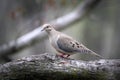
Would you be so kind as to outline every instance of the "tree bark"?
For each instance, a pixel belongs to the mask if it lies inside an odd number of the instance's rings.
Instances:
[[[15,40],[8,42],[8,44],[3,44],[5,45],[0,46],[0,57],[2,58],[6,58],[10,55],[22,50],[23,49],[27,48],[27,47],[31,46],[39,41],[43,40],[46,36],[47,35],[43,32],[41,32],[41,27],[38,27],[38,28],[34,30],[29,33],[26,34]],[[63,29],[65,28],[69,25],[79,20],[83,19],[84,16],[86,16],[86,14],[92,10],[101,0],[84,0],[83,3],[82,3],[72,12],[64,16],[50,22],[48,23],[55,25],[56,27],[54,28],[61,30],[59,29]]]
[[[87,61],[77,60],[61,58],[61,57],[45,53],[44,54],[31,56],[20,59],[0,65],[0,80],[119,80],[120,78],[120,59],[106,60],[104,59],[92,61]]]

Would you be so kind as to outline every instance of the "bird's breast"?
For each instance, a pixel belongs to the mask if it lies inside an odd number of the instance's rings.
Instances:
[[[52,36],[49,38],[50,40],[51,45],[57,50],[55,51],[62,52],[62,53],[64,52],[60,49],[59,48],[57,44],[57,41],[60,36],[61,35],[55,35],[57,36]]]
[[[58,36],[52,36],[48,39],[50,39],[50,42],[52,46],[56,49],[57,49],[57,42]]]

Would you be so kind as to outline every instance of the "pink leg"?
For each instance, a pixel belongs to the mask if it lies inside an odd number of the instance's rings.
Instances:
[[[59,56],[63,58],[64,58],[64,55],[66,54],[57,54],[57,56]]]
[[[68,58],[70,55],[69,54],[65,57]]]
[[[62,55],[58,55],[63,58],[67,58],[71,55],[67,54],[69,55],[64,54],[60,54]]]
[[[62,54],[57,54],[57,56],[59,56],[63,58],[67,58],[71,55],[68,54],[68,55],[61,53]],[[67,64],[69,62],[63,61],[62,61],[58,64]]]
[[[63,59],[65,54],[59,51],[57,52],[60,52],[56,55],[62,57]]]
[[[71,55],[69,54],[59,53],[61,54],[57,54],[57,56],[59,56],[63,58],[67,58]]]

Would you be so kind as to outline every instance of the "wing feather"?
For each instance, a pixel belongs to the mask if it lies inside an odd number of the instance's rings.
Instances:
[[[59,37],[58,41],[57,39],[57,44],[60,49],[66,52],[75,53],[73,52],[78,52],[78,49],[76,48],[76,44],[74,44],[73,40],[71,38],[65,37],[61,36],[63,37]]]
[[[82,53],[91,53],[91,50],[86,47],[82,44],[81,44],[75,40],[70,37],[64,36],[62,36],[58,38],[57,43],[58,47],[62,50],[69,53],[73,53],[77,52]]]

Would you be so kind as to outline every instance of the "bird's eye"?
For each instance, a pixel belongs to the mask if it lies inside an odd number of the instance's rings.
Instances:
[[[45,27],[48,28],[49,28],[49,26]]]

